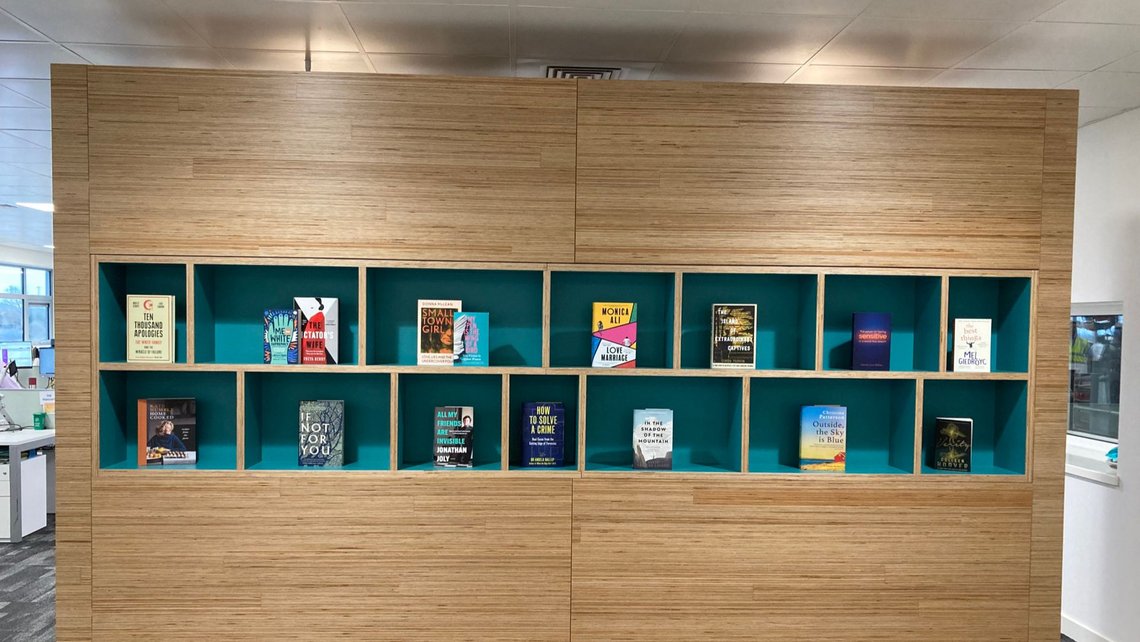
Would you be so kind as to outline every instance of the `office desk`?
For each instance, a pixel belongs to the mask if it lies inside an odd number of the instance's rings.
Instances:
[[[46,526],[47,502],[47,457],[39,457],[23,460],[20,455],[24,452],[51,445],[55,443],[55,430],[24,430],[0,433],[0,447],[8,447],[9,463],[0,467],[0,542],[20,542],[24,536]]]

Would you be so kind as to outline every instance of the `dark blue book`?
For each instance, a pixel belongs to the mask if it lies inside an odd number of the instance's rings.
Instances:
[[[565,462],[565,412],[562,402],[527,402],[523,406],[521,433],[522,437],[522,452],[521,465],[528,467],[562,467]]]
[[[852,370],[890,370],[891,317],[889,313],[864,312],[852,314]]]

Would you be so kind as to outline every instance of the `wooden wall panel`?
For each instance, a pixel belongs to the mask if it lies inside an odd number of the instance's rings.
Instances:
[[[92,398],[91,288],[92,282],[89,242],[88,181],[87,66],[54,66],[52,76],[53,177],[54,220],[54,308],[57,345],[59,349],[57,378],[56,521],[56,567],[57,589],[56,636],[61,641],[91,639],[91,573],[92,431],[90,423]]]
[[[574,640],[838,640],[1026,640],[1029,550],[1027,546],[1032,492],[1026,484],[911,486],[888,483],[833,483],[817,479],[796,482],[762,483],[580,480],[574,484],[573,633]]]
[[[281,74],[92,68],[90,74],[92,248],[95,253],[250,256],[254,255],[519,261],[569,261],[573,259],[575,131],[575,82],[328,74]]]
[[[583,82],[579,87],[576,260],[588,262],[1009,268],[1036,268],[1039,260],[1044,92],[698,83]]]
[[[373,640],[565,640],[569,639],[571,480],[517,480],[428,475],[419,480],[396,480],[356,474],[291,474],[235,477],[176,474],[108,475],[97,480],[94,520],[95,634],[101,640],[310,640],[322,638]]]

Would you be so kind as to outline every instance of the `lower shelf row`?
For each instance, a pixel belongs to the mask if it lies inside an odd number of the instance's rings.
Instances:
[[[399,470],[433,469],[434,408],[441,406],[474,407],[473,470],[520,469],[522,405],[527,401],[561,402],[565,409],[565,470],[631,471],[633,463],[632,438],[633,410],[643,408],[673,409],[673,472],[742,472],[746,456],[749,473],[799,473],[801,406],[838,405],[847,407],[846,472],[857,474],[944,474],[930,466],[937,417],[965,417],[973,420],[972,475],[1022,475],[1026,471],[1027,382],[1000,380],[909,380],[778,378],[747,381],[737,377],[612,377],[581,375],[487,375],[351,373],[305,373],[153,372],[107,371],[100,373],[99,446],[101,469],[138,468],[137,403],[139,399],[189,397],[196,399],[197,469],[308,470],[298,466],[298,404],[303,400],[344,399],[344,470],[390,470],[394,446]],[[921,437],[916,444],[916,415],[921,411]],[[242,432],[244,457],[239,463],[238,432]],[[243,375],[243,407],[239,408],[238,384]],[[392,385],[396,385],[396,413],[392,414]],[[584,440],[584,462],[579,462],[579,440]],[[585,385],[585,409],[579,403],[581,385]],[[504,441],[502,426],[504,418],[509,429]],[[916,451],[921,468],[915,471]]]

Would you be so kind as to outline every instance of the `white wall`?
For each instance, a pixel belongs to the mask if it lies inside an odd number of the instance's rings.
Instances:
[[[1114,642],[1140,641],[1140,281],[1138,277],[1140,246],[1140,109],[1079,129],[1078,137],[1072,298],[1078,302],[1123,301],[1125,314],[1121,382],[1119,487],[1111,487],[1071,476],[1066,478],[1062,615]]]
[[[53,268],[53,252],[46,250],[41,251],[19,247],[0,245],[0,264],[11,264],[31,267],[48,268]]]

